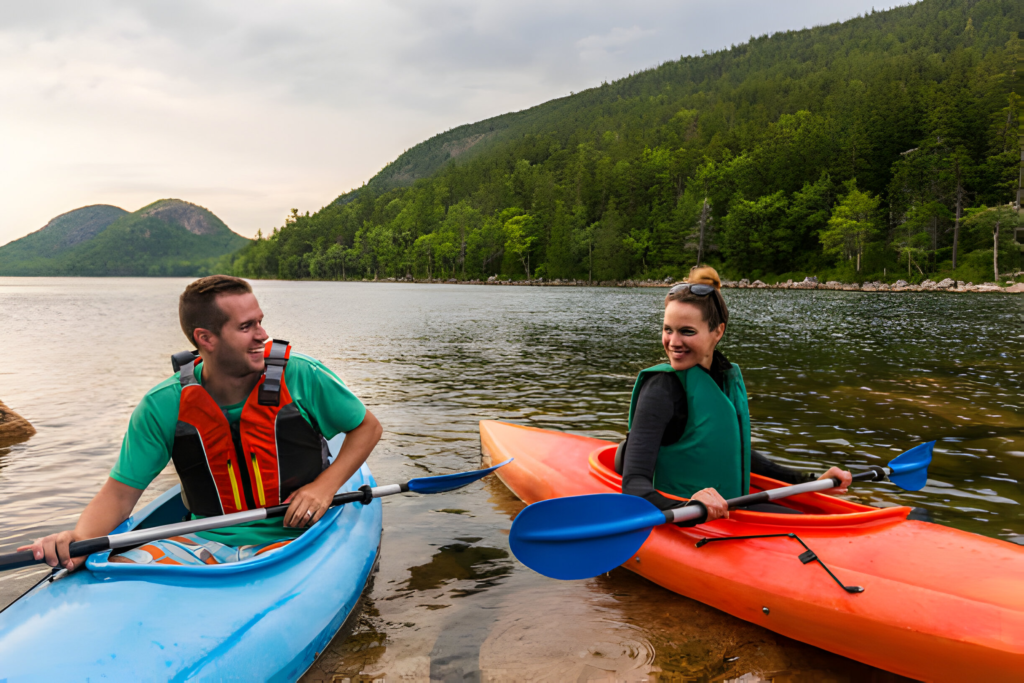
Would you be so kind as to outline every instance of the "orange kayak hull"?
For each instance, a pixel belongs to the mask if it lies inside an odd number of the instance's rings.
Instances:
[[[930,523],[906,520],[910,507],[876,508],[813,492],[786,499],[786,504],[805,514],[793,515],[733,511],[731,518],[689,528],[657,526],[643,546],[625,567],[665,588],[791,638],[905,676],[929,681],[1024,680],[1024,547]],[[495,473],[526,504],[557,497],[621,491],[621,480],[612,467],[615,444],[597,439],[494,421],[480,422],[482,452],[488,466],[515,457],[515,461]],[[848,594],[816,563],[803,564],[798,558],[805,548],[790,538],[770,538],[695,545],[699,539],[795,532],[845,584],[863,586],[864,593]],[[784,485],[779,482],[752,474],[751,492]]]

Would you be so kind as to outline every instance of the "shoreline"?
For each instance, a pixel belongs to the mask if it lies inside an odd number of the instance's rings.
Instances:
[[[722,281],[722,288],[849,291],[862,292],[913,292],[990,293],[1024,293],[1024,282],[1004,287],[994,283],[985,283],[977,285],[947,278],[938,282],[926,280],[919,284],[911,284],[901,280],[891,284],[878,281],[859,283],[844,283],[836,281],[820,283],[811,277],[799,282],[792,281],[770,284],[757,280]],[[668,288],[679,283],[674,280],[657,281],[653,280],[597,281],[591,282],[580,280],[549,280],[542,278],[535,280],[500,280],[493,277],[487,280],[427,279],[408,278],[363,279],[359,282],[471,285],[500,286],[568,287]]]

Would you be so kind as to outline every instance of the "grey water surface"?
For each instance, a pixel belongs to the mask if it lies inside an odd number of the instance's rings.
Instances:
[[[1021,397],[1024,342],[1024,298],[1008,295],[728,290],[732,321],[721,348],[742,368],[749,389],[756,447],[792,466],[818,472],[833,464],[880,464],[922,440],[939,440],[928,486],[919,493],[898,493],[892,486],[857,486],[849,497],[879,506],[909,504],[926,510],[935,522],[1018,543],[1024,542],[1024,401]],[[590,581],[563,583],[540,577],[513,560],[506,536],[521,503],[493,477],[457,492],[436,496],[397,496],[386,499],[382,568],[349,637],[333,641],[305,680],[730,680],[897,680],[893,676],[787,639],[662,589],[621,569]],[[386,434],[369,462],[379,483],[478,467],[478,420],[499,419],[613,440],[622,437],[631,385],[638,369],[660,362],[661,289],[542,288],[370,283],[254,282],[269,332],[332,367],[383,422]],[[27,443],[0,445],[0,553],[45,533],[70,526],[109,473],[133,407],[149,388],[171,373],[169,355],[188,346],[177,322],[177,299],[186,279],[0,278],[0,326],[5,344],[0,369],[0,398],[39,430]],[[39,576],[38,570],[0,574],[0,604],[5,604]],[[143,503],[177,481],[170,467],[154,482]]]

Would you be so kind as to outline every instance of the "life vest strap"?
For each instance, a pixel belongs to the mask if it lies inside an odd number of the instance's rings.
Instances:
[[[176,353],[171,356],[173,371],[178,372],[182,367],[195,361],[198,355],[198,352],[190,350]]]
[[[258,399],[258,404],[262,406],[279,406],[281,384],[287,361],[289,342],[280,340],[274,339],[265,355],[265,369],[264,378],[259,388]]]
[[[180,373],[180,383],[182,387],[198,384],[194,374],[195,363],[198,358],[198,353],[194,351],[182,351],[171,356],[173,370]]]

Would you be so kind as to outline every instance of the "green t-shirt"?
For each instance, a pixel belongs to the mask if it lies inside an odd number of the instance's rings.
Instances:
[[[123,441],[119,457],[110,474],[117,481],[138,489],[145,489],[169,463],[177,423],[181,390],[179,372],[150,389],[135,409]],[[313,417],[325,438],[330,439],[340,433],[347,433],[361,424],[367,410],[336,374],[317,360],[292,351],[285,369],[285,382],[292,399],[302,416],[308,421]],[[233,546],[263,544],[300,535],[302,530],[283,527],[282,519],[276,518],[199,533],[201,537]],[[244,402],[223,407],[230,423],[239,422]],[[196,365],[195,376],[200,385],[202,365],[201,361]]]

